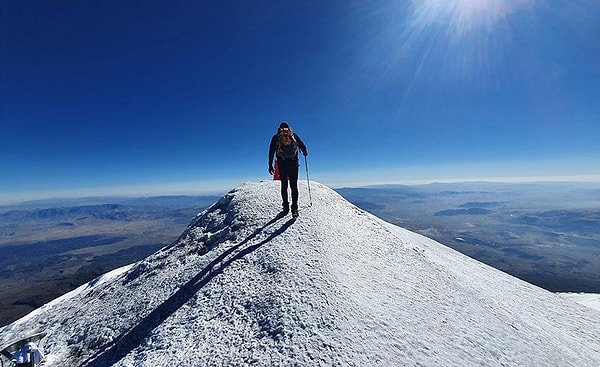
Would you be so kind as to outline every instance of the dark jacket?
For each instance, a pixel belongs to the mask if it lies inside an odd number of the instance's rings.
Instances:
[[[269,166],[273,165],[273,159],[277,152],[277,147],[279,139],[278,133],[272,137],[270,144],[269,153]],[[308,155],[306,146],[299,136],[295,133],[293,133],[293,138],[296,143],[298,147],[298,150],[302,152],[304,156]],[[277,154],[277,160],[283,160],[285,157],[281,157]],[[297,154],[293,159],[298,160]]]

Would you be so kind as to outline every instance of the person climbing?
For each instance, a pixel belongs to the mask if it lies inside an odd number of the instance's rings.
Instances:
[[[299,149],[305,157],[308,155],[306,146],[299,136],[293,132],[287,122],[283,121],[280,125],[277,133],[272,138],[270,143],[268,159],[269,165],[269,174],[273,175],[276,171],[273,167],[273,160],[275,155],[277,159],[276,162],[281,182],[281,187],[282,207],[283,213],[287,214],[290,209],[288,198],[288,185],[291,190],[291,197],[292,201],[291,205],[292,217],[298,217],[298,173],[299,169],[298,154]]]

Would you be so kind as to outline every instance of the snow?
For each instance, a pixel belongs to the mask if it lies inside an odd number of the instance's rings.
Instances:
[[[582,293],[559,293],[564,297],[586,306],[600,311],[600,294]]]
[[[119,269],[46,305],[0,330],[1,345],[36,332],[48,332],[41,343],[49,357],[46,366],[220,366],[225,365],[290,366],[600,366],[600,313],[564,297],[543,290],[476,261],[427,238],[381,220],[356,207],[325,186],[311,181],[312,206],[308,205],[307,184],[302,181],[300,218],[277,216],[281,206],[278,182],[247,183],[231,191],[207,210],[199,214],[176,242],[132,266]]]

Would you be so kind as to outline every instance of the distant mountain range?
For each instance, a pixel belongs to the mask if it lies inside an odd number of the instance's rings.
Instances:
[[[134,199],[128,199],[123,203],[87,205],[80,205],[65,207],[56,207],[24,210],[16,209],[0,211],[0,219],[5,223],[37,220],[42,219],[46,220],[77,221],[88,219],[111,220],[163,219],[167,217],[180,220],[184,215],[187,222],[189,218],[185,212],[186,209],[202,207],[209,205],[219,198],[215,196],[204,196],[198,197],[182,196],[174,197],[158,197]]]

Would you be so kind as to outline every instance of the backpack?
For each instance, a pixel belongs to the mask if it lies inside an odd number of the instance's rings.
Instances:
[[[298,150],[298,144],[295,138],[295,134],[290,130],[290,143],[286,145],[284,140],[280,134],[277,135],[277,139],[276,146],[277,157],[281,159],[293,159],[297,158]]]

